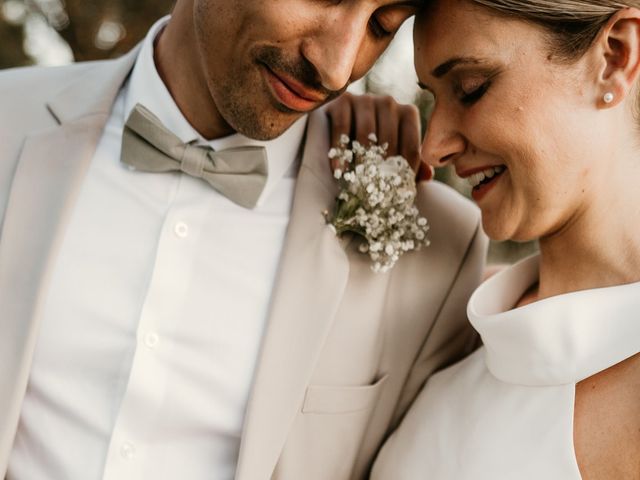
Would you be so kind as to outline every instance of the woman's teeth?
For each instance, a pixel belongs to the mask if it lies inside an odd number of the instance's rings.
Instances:
[[[487,180],[489,180],[498,175],[502,173],[506,168],[505,166],[495,166],[487,169],[473,174],[466,178],[467,181],[472,188],[476,187]]]

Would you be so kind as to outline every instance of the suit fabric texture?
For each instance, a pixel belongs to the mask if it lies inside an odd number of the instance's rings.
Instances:
[[[338,191],[326,157],[330,147],[326,114],[321,109],[310,115],[296,191],[279,271],[272,295],[271,308],[246,414],[236,476],[236,480],[341,480],[366,478],[377,450],[401,419],[429,376],[473,350],[478,338],[465,317],[466,302],[481,278],[488,241],[480,228],[478,208],[444,185],[434,182],[419,185],[418,206],[430,223],[430,247],[404,256],[389,274],[373,274],[368,257],[358,252],[358,238],[337,238],[326,224],[322,211],[331,209]],[[39,329],[43,299],[48,289],[51,270],[84,176],[117,93],[130,72],[138,51],[133,51],[120,59],[51,68],[34,67],[0,72],[0,318],[0,472],[4,476],[17,427]]]

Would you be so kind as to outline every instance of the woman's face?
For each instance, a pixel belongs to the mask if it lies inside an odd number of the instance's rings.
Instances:
[[[589,54],[573,64],[562,64],[551,56],[546,37],[541,29],[524,22],[492,15],[490,11],[463,0],[440,0],[417,18],[415,38],[416,66],[421,85],[435,95],[435,105],[423,145],[423,154],[434,167],[451,163],[459,176],[467,179],[473,188],[472,196],[481,209],[485,231],[494,239],[528,240],[553,235],[568,227],[578,219],[603,187],[606,177],[607,127],[598,108],[596,79],[598,74],[588,63]]]

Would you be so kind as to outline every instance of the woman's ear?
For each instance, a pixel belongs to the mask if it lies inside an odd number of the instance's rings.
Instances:
[[[596,43],[600,58],[599,63],[602,67],[599,72],[598,85],[598,103],[602,106],[612,106],[618,104],[635,91],[634,86],[640,74],[640,10],[635,8],[627,8],[618,12],[612,17],[599,35]]]

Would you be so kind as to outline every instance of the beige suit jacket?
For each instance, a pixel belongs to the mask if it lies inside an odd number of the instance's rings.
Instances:
[[[337,191],[326,158],[329,147],[326,114],[317,111],[310,116],[303,159],[270,314],[247,410],[236,480],[340,480],[365,478],[378,448],[403,415],[430,373],[467,353],[476,340],[466,320],[465,304],[481,277],[487,240],[480,230],[478,209],[447,187],[435,182],[420,186],[419,206],[431,223],[431,247],[404,257],[390,274],[372,274],[367,257],[357,252],[357,239],[338,239],[325,224],[322,212],[332,206]],[[119,89],[129,73],[136,56],[135,50],[119,60],[71,65],[66,67],[10,70],[0,73],[0,474],[4,474],[18,423],[52,268],[82,181]]]

